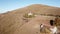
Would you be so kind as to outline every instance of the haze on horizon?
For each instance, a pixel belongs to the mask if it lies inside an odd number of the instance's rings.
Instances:
[[[0,13],[2,13],[13,10],[27,6],[34,4],[42,4],[51,6],[60,7],[60,0],[0,0]]]

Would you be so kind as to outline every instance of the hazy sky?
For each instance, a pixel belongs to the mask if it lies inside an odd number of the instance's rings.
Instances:
[[[33,4],[43,4],[53,6],[60,7],[60,0],[0,0],[0,13],[3,13],[7,11],[12,10],[19,8],[20,8]]]

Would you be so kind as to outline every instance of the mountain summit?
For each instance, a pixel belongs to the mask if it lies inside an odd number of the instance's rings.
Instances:
[[[23,13],[27,13],[31,11],[32,12],[38,14],[51,14],[56,15],[60,15],[60,8],[56,7],[49,6],[40,4],[34,4],[23,8],[17,9],[12,11],[11,13],[21,13],[19,14]]]

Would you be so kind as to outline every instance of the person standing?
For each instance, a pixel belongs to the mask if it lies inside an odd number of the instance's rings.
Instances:
[[[56,34],[57,32],[57,26],[56,26],[54,21],[52,20],[50,20],[51,29],[50,27],[50,29],[52,34]]]

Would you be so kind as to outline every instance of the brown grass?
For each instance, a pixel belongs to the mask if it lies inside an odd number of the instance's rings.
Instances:
[[[35,14],[39,14],[37,15],[42,14],[47,14],[60,15],[60,8],[48,6],[46,5],[35,4],[30,6],[29,6],[19,9],[14,10],[10,12],[6,13],[0,15],[0,34],[40,34],[39,30],[39,26],[38,28],[33,28],[36,26],[40,25],[40,23],[43,23],[41,22],[46,23],[48,24],[46,25],[50,24],[46,22],[49,22],[50,19],[54,19],[54,17],[41,17],[39,16],[32,18],[29,19],[24,17],[23,16],[30,11]],[[25,21],[28,20],[30,21]],[[43,19],[42,20],[42,18],[43,18]],[[47,18],[48,18],[48,19],[47,20]],[[46,19],[46,20],[45,21],[45,19]]]

